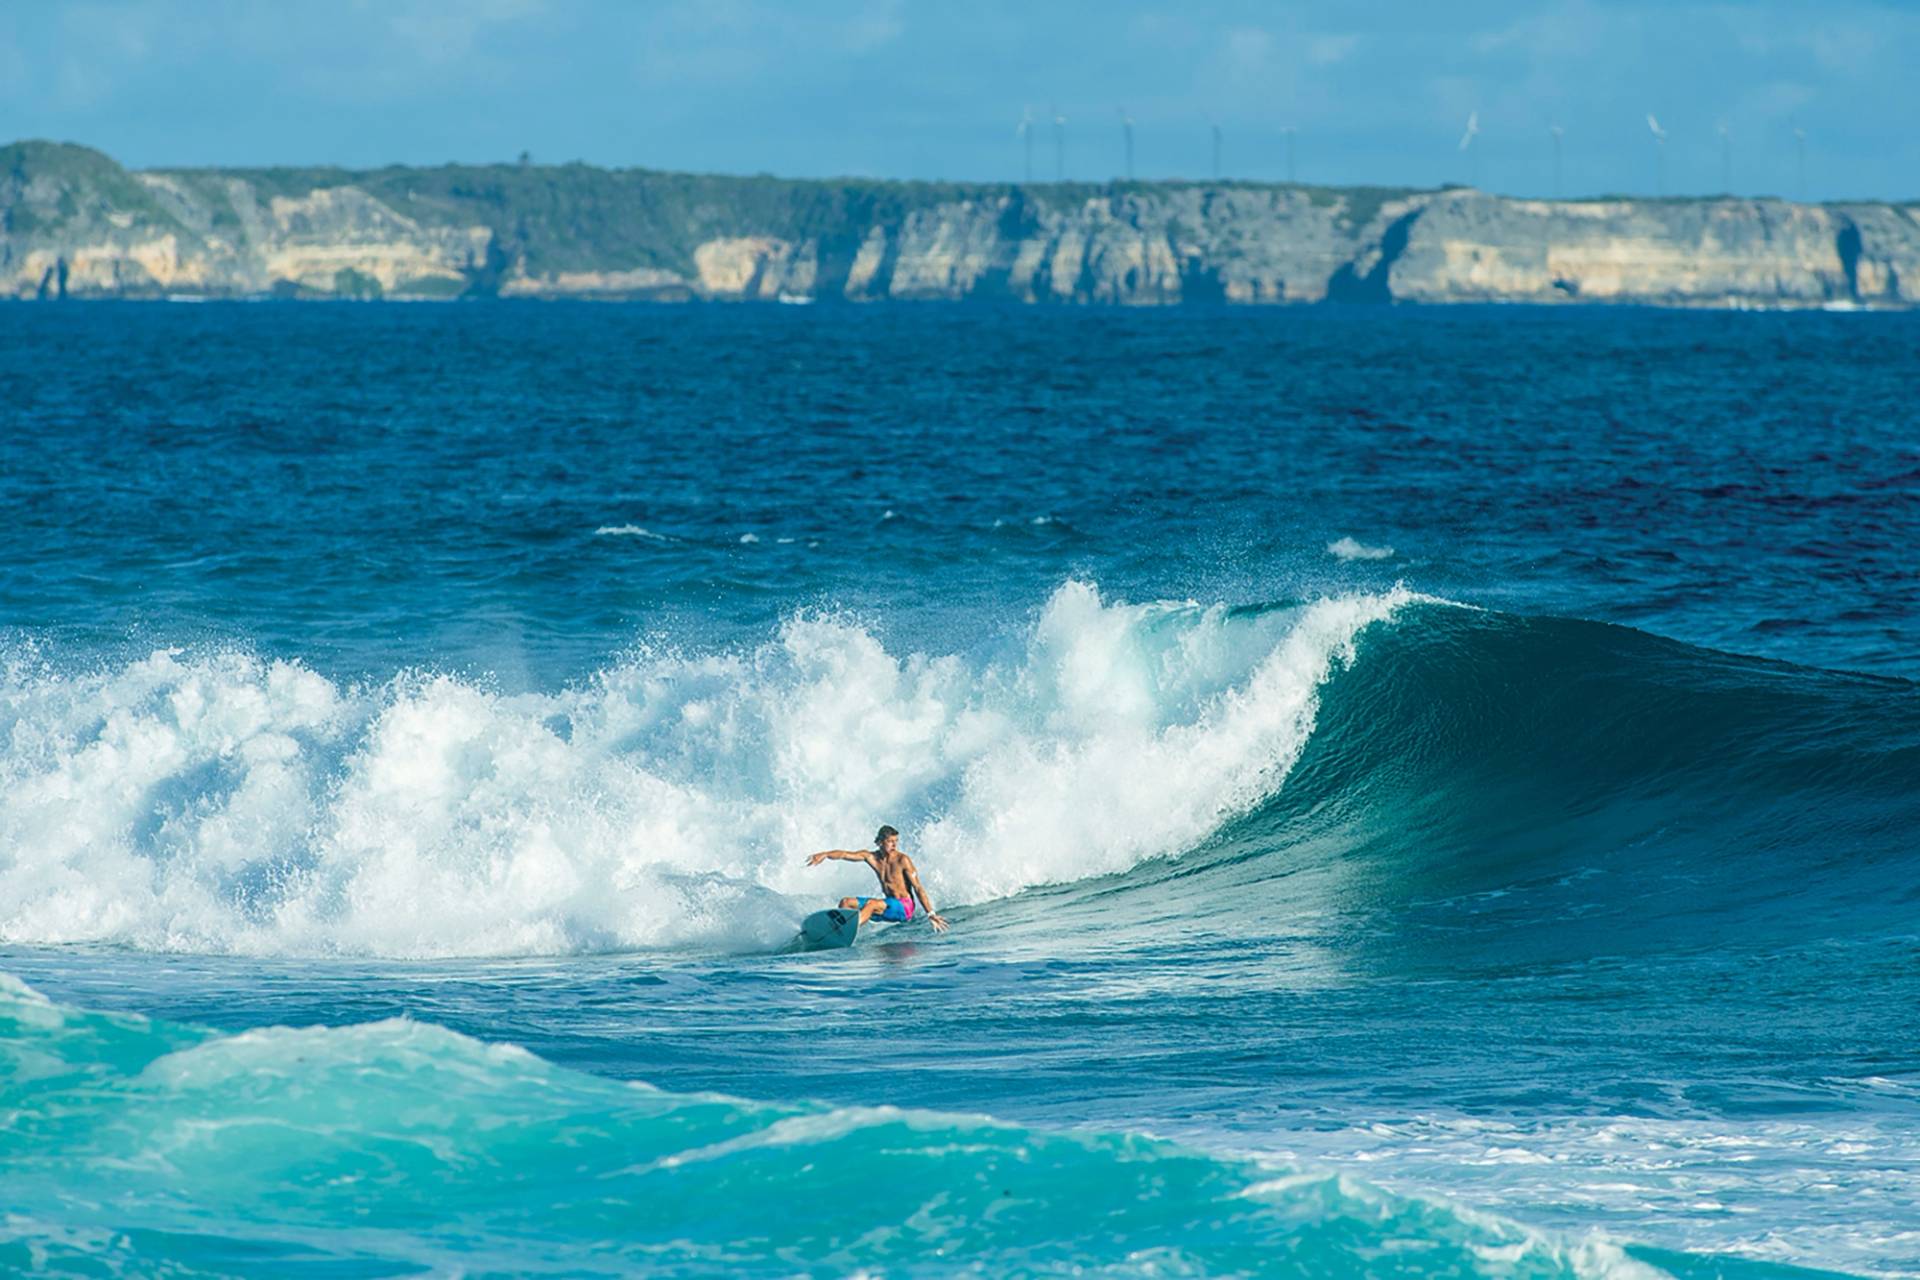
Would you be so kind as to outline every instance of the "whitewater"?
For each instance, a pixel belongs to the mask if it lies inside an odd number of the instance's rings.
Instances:
[[[635,655],[566,692],[509,696],[445,674],[406,671],[377,687],[336,685],[299,663],[228,651],[159,651],[126,666],[64,675],[42,655],[14,655],[1,684],[0,940],[23,943],[109,943],[158,950],[397,957],[543,955],[667,946],[766,947],[786,940],[819,878],[805,874],[796,851],[839,847],[883,820],[911,825],[939,900],[967,906],[1181,854],[1279,787],[1311,732],[1320,682],[1352,657],[1358,633],[1416,598],[1404,589],[1232,616],[1222,606],[1106,604],[1090,583],[1066,583],[1046,605],[1024,651],[1007,663],[973,667],[956,655],[892,655],[855,621],[797,616],[750,653]]]
[[[210,306],[4,310],[0,557],[0,1114],[0,1268],[70,1274],[1380,1275],[1647,1276],[1920,1275],[1920,667],[1912,317],[1371,311],[1171,314],[624,306],[325,308]],[[880,822],[896,825],[951,933],[882,926],[841,954],[789,953],[800,916],[872,882],[808,852],[864,845]]]

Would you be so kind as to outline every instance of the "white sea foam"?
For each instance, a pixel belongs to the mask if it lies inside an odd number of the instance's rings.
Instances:
[[[0,941],[104,941],[152,949],[389,955],[542,954],[672,945],[762,945],[788,935],[802,906],[863,888],[859,867],[802,868],[805,851],[862,844],[882,820],[902,828],[936,902],[967,904],[1181,853],[1279,787],[1312,731],[1319,687],[1364,629],[1416,598],[1404,590],[1323,600],[1299,609],[1236,617],[1220,606],[1108,603],[1090,585],[1071,582],[1055,592],[1017,658],[983,666],[955,656],[893,655],[861,626],[835,617],[794,617],[757,650],[725,654],[643,653],[563,693],[506,696],[446,675],[401,674],[380,687],[340,687],[300,665],[241,654],[164,651],[115,670],[67,674],[28,654],[0,671]]]
[[[1636,1232],[1676,1248],[1868,1275],[1911,1274],[1919,1235],[1906,1228],[1900,1209],[1910,1194],[1916,1152],[1914,1128],[1903,1116],[1866,1113],[1828,1115],[1815,1123],[1802,1118],[1678,1119],[1605,1115],[1511,1119],[1423,1114],[1348,1128],[1293,1134],[1287,1148],[1265,1154],[1290,1162],[1363,1163],[1369,1176],[1399,1195],[1443,1187],[1447,1195],[1551,1225],[1571,1226],[1601,1218],[1634,1223]]]
[[[1327,552],[1344,561],[1365,560],[1382,560],[1392,558],[1396,550],[1390,546],[1373,546],[1364,544],[1349,536],[1344,536],[1337,540],[1328,543],[1326,547]]]
[[[620,525],[602,525],[595,530],[595,536],[624,537],[634,537],[654,541],[664,542],[673,540],[667,535],[658,533],[636,524],[624,524]]]

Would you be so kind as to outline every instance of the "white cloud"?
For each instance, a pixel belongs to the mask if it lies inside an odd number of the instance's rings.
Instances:
[[[1873,33],[1860,28],[1828,25],[1815,30],[1808,38],[1807,43],[1815,61],[1822,69],[1844,75],[1858,74],[1877,58],[1881,44]]]
[[[1467,43],[1476,54],[1487,55],[1511,54],[1534,62],[1591,54],[1603,47],[1609,36],[1632,35],[1639,27],[1639,15],[1632,12],[1601,13],[1585,0],[1567,0],[1561,4],[1539,11],[1499,28],[1475,33]]]
[[[1817,95],[1811,86],[1792,80],[1775,80],[1741,96],[1738,114],[1743,117],[1768,121],[1791,120],[1812,104]]]
[[[127,72],[151,60],[164,40],[163,16],[149,6],[124,3],[75,3],[59,9],[52,57],[48,59],[53,95],[63,109],[85,110],[111,101]]]
[[[1469,113],[1479,111],[1484,95],[1476,82],[1468,77],[1449,75],[1433,76],[1428,82],[1428,89],[1434,104],[1434,110],[1441,118],[1450,122],[1455,118],[1464,120]]]
[[[1331,66],[1345,61],[1355,53],[1362,43],[1362,37],[1353,33],[1329,33],[1312,36],[1307,42],[1307,60],[1317,66]]]
[[[11,97],[31,97],[37,92],[32,79],[32,65],[20,48],[9,39],[0,36],[0,96]]]
[[[121,3],[76,3],[61,10],[62,27],[83,44],[89,59],[125,64],[145,60],[153,50],[160,15],[153,7]]]
[[[898,43],[907,32],[906,9],[901,0],[861,0],[832,9],[825,5],[799,10],[764,0],[677,0],[653,11],[644,44],[636,52],[636,70],[650,86],[712,87],[756,79],[783,65],[829,67],[838,59],[870,55]]]
[[[74,110],[92,108],[103,103],[110,97],[114,84],[114,78],[99,67],[80,60],[62,59],[53,70],[54,99],[62,109]]]
[[[1225,44],[1225,58],[1230,72],[1243,75],[1253,75],[1264,71],[1273,53],[1274,39],[1266,30],[1250,27],[1238,27],[1227,32]]]
[[[411,0],[407,3],[390,2],[370,7],[384,21],[387,32],[395,42],[426,62],[443,64],[464,60],[473,54],[477,45],[493,28],[527,21],[541,16],[545,7],[542,0],[469,0],[462,4],[450,4],[442,0]],[[370,8],[363,1],[362,10]]]
[[[904,7],[903,0],[875,0],[838,25],[839,41],[849,52],[868,53],[899,41],[905,30]]]

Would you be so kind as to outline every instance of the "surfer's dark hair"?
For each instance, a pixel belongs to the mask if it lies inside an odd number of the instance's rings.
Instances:
[[[895,828],[890,825],[882,825],[876,834],[875,839],[876,845],[883,842],[888,836],[898,837],[899,833]]]

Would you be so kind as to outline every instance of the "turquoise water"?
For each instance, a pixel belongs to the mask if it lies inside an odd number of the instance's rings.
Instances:
[[[1920,1273],[1919,688],[1913,682],[1920,482],[1912,318],[1500,310],[1108,313],[911,308],[97,306],[0,309],[0,423],[0,860],[0,1262],[87,1274],[1623,1274]],[[863,843],[879,821],[899,826],[953,932],[879,928],[848,953],[781,955],[804,913],[863,886],[858,867],[804,868],[807,851]]]

